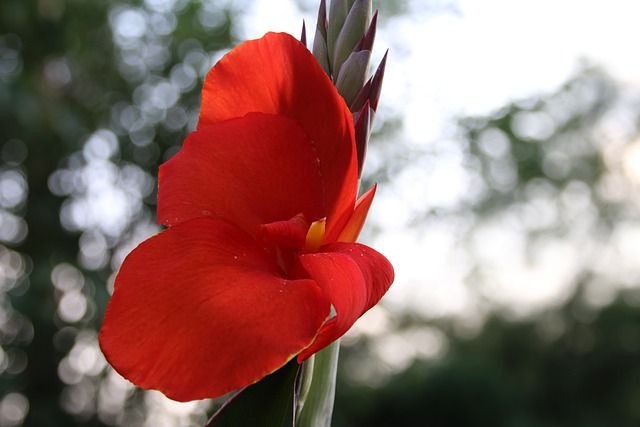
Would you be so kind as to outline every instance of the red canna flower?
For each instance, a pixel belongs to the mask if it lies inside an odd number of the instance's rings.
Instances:
[[[270,33],[260,39],[244,43],[225,56],[208,74],[204,87],[198,129],[188,136],[181,150],[159,169],[158,222],[169,228],[139,245],[125,260],[116,279],[114,293],[108,305],[100,335],[100,345],[111,366],[137,386],[159,390],[172,399],[182,401],[216,397],[258,381],[297,356],[299,363],[342,336],[364,312],[377,303],[393,281],[393,268],[380,253],[355,242],[373,199],[375,187],[356,200],[358,169],[352,115],[327,76],[307,49],[290,35]]]

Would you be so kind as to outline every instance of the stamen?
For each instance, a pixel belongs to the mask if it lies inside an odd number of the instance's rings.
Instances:
[[[326,227],[326,218],[324,218],[313,222],[309,228],[306,237],[303,251],[306,253],[314,253],[318,251],[324,240]]]

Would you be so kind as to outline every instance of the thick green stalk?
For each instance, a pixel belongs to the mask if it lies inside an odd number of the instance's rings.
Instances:
[[[296,421],[296,427],[330,427],[333,412],[340,341],[338,339],[329,346],[317,353],[305,363],[301,391],[298,402]],[[311,382],[306,384],[305,381]]]

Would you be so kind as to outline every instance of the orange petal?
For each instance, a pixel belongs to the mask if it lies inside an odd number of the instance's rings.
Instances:
[[[346,242],[355,242],[357,239],[361,231],[367,216],[374,197],[377,186],[375,184],[357,200],[353,214],[335,241]]]

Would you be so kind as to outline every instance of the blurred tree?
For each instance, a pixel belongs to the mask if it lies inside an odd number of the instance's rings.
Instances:
[[[638,425],[640,421],[637,399],[640,394],[640,312],[638,308],[638,292],[626,293],[601,311],[591,312],[588,319],[576,317],[576,312],[592,311],[584,303],[584,293],[582,289],[561,309],[545,312],[539,318],[515,322],[509,321],[496,315],[490,317],[479,334],[472,338],[459,337],[454,333],[449,334],[448,354],[440,361],[416,361],[409,369],[393,377],[381,389],[373,390],[366,385],[340,384],[334,426],[366,427],[397,425],[405,427],[438,426],[494,427],[498,426],[629,427]]]
[[[0,144],[2,159],[0,166],[0,264],[2,291],[0,372],[0,425],[143,425],[145,409],[157,410],[150,398],[141,396],[106,369],[98,348],[96,334],[108,296],[104,285],[132,243],[154,230],[152,215],[157,165],[178,147],[198,116],[200,82],[214,61],[233,40],[231,17],[245,2],[205,2],[181,0],[153,0],[130,2],[44,0],[35,2],[8,0],[0,3]],[[126,401],[128,396],[144,403],[135,407]],[[205,414],[201,409],[196,424],[202,425]]]

